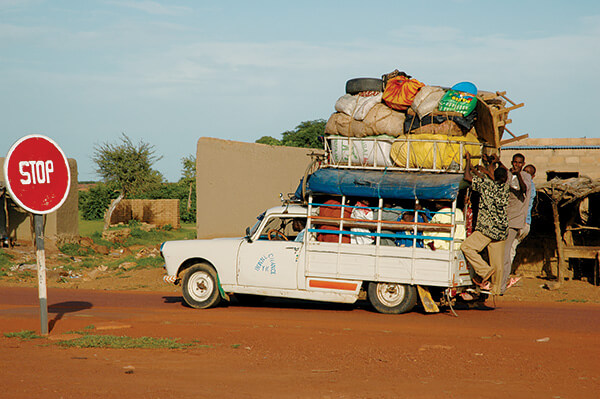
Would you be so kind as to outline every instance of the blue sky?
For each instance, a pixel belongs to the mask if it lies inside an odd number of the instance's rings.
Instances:
[[[67,155],[78,160],[80,180],[98,180],[91,158],[95,144],[118,141],[122,131],[135,141],[143,140],[154,145],[163,159],[155,165],[170,182],[180,178],[182,156],[194,154],[198,137],[209,137],[251,142],[264,135],[280,138],[282,132],[292,129],[302,121],[328,118],[348,79],[356,77],[378,77],[397,68],[428,84],[449,86],[461,81],[473,81],[481,90],[506,90],[508,97],[526,106],[511,113],[511,131],[537,138],[556,137],[600,137],[596,119],[600,86],[600,1],[422,1],[256,1],[186,1],[88,0],[84,1],[0,0],[0,156],[4,156],[19,137],[34,133],[44,134],[57,141]]]

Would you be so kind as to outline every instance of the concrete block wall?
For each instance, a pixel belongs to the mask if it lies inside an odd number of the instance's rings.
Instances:
[[[509,168],[512,157],[515,153],[522,153],[525,157],[526,164],[532,164],[536,166],[537,172],[534,181],[538,186],[547,180],[547,172],[574,172],[592,179],[600,179],[600,138],[530,138],[506,145],[501,151],[501,161]],[[557,266],[556,245],[553,231],[549,233],[540,231],[534,218],[530,234],[517,249],[517,254],[512,268],[517,268],[517,273],[532,276],[543,274],[541,270],[546,270],[555,275]]]
[[[580,176],[587,176],[593,179],[600,179],[600,145],[600,138],[528,138],[505,146],[501,151],[501,160],[508,168],[514,153],[522,153],[525,157],[526,164],[532,164],[538,169],[534,181],[538,185],[546,180],[548,171],[561,172],[578,172]]]

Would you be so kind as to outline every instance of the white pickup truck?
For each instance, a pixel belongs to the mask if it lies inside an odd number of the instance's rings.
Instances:
[[[402,313],[410,311],[417,303],[419,295],[424,304],[431,303],[432,295],[440,305],[451,304],[452,298],[472,285],[467,265],[454,237],[455,224],[464,222],[455,220],[456,200],[452,203],[452,223],[445,225],[384,220],[381,215],[386,209],[381,198],[378,205],[371,208],[374,216],[370,221],[345,217],[344,208],[352,208],[344,196],[340,197],[340,218],[319,217],[319,208],[324,205],[314,202],[311,196],[306,204],[288,203],[269,209],[259,216],[255,225],[247,229],[245,237],[164,242],[161,248],[167,274],[163,279],[169,283],[181,283],[185,302],[196,309],[213,307],[233,293],[239,299],[256,296],[279,297],[345,303],[353,303],[360,299],[368,299],[376,310],[383,313]],[[437,239],[448,242],[447,249],[435,250],[417,245],[417,241],[426,238],[426,233],[437,230]],[[385,238],[396,239],[401,230],[404,238],[414,242],[412,246],[383,245]],[[342,237],[370,236],[371,245],[359,245]],[[326,242],[317,238],[323,233],[334,234],[336,242]],[[363,231],[357,233],[357,225]]]

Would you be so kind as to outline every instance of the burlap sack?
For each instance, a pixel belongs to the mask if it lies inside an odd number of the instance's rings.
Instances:
[[[325,134],[336,135],[340,135],[348,137],[363,137],[381,135],[387,135],[397,137],[403,134],[403,130],[405,117],[404,113],[392,109],[381,103],[374,106],[369,112],[363,121],[358,121],[343,113],[337,112],[331,115],[325,127]]]
[[[429,124],[415,129],[410,133],[415,134],[431,134],[453,136],[462,136],[463,133],[459,126],[454,122],[450,120],[447,120],[440,124]]]
[[[369,126],[372,131],[372,135],[380,135],[384,134],[396,137],[403,134],[404,123],[405,119],[405,114],[394,110],[383,104],[376,104],[369,112],[364,120],[365,124]]]
[[[358,121],[353,118],[350,122],[350,132],[351,136],[359,138],[369,136],[371,136],[375,134],[372,128],[369,124],[364,121]]]
[[[334,135],[339,135],[347,137],[366,137],[374,134],[372,129],[363,121],[358,121],[343,113],[337,112],[330,117],[325,127],[325,134]]]
[[[332,114],[326,124],[325,129],[325,134],[334,135],[340,135],[348,137],[350,136],[350,122],[353,118],[343,113],[337,112]]]

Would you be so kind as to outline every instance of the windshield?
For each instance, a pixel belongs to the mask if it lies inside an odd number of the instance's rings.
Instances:
[[[248,236],[253,236],[260,224],[264,218],[266,211],[257,216],[257,220],[250,230]]]

